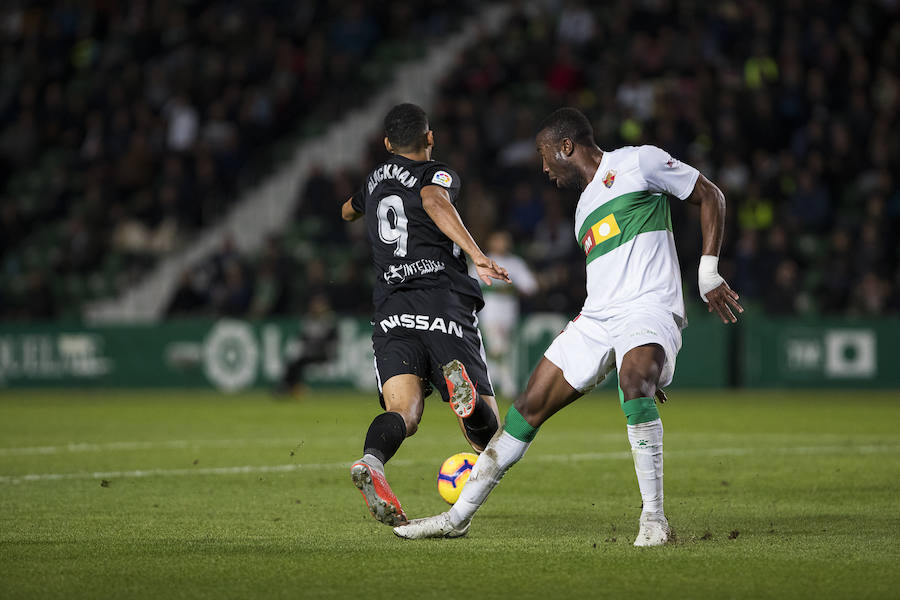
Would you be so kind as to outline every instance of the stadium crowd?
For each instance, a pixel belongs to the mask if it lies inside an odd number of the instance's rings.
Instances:
[[[117,3],[52,0],[45,2],[9,2],[0,7],[0,217],[0,319],[30,319],[77,316],[83,299],[113,294],[137,280],[158,257],[173,250],[221,216],[241,190],[275,166],[301,135],[311,135],[352,107],[364,102],[368,90],[394,57],[421,52],[422,36],[440,35],[458,24],[475,2],[430,0],[416,5],[397,3],[376,11],[363,1],[320,0],[238,3],[221,0],[165,0]]]
[[[619,0],[602,4],[557,1],[523,3],[498,37],[483,37],[449,70],[430,116],[436,139],[435,156],[459,172],[464,183],[460,211],[478,241],[494,230],[506,230],[537,274],[541,292],[525,301],[524,310],[577,311],[584,296],[584,260],[571,232],[575,196],[552,188],[541,173],[532,135],[541,118],[559,105],[577,106],[592,118],[600,147],[652,143],[697,167],[725,191],[730,211],[721,271],[743,298],[773,314],[883,314],[900,312],[900,182],[896,173],[900,158],[900,19],[894,2],[814,4],[802,1],[721,3]],[[0,151],[4,180],[0,226],[4,277],[18,276],[28,306],[0,305],[2,317],[52,317],[61,298],[51,282],[104,269],[111,256],[156,256],[219,215],[238,189],[270,167],[280,133],[304,114],[323,122],[345,110],[359,62],[384,38],[402,36],[403,28],[365,4],[265,2],[248,9],[228,2],[129,4],[119,12],[92,15],[59,1],[32,23],[27,11],[6,20],[1,77],[6,84],[0,94]],[[260,316],[302,311],[308,299],[323,291],[338,311],[368,313],[369,255],[363,227],[340,222],[337,209],[384,154],[380,136],[371,140],[369,156],[355,172],[315,173],[306,184],[295,224],[256,257],[239,257],[225,240],[217,256],[185,273],[169,312]],[[693,208],[672,202],[674,229],[685,278],[685,299],[697,301],[694,263],[700,253],[699,222]],[[46,259],[29,259],[44,225],[54,223],[59,233]],[[322,10],[330,17],[331,29],[310,26]],[[406,23],[441,28],[408,13]]]
[[[601,3],[571,2],[555,13],[552,7],[523,9],[498,38],[485,39],[462,56],[448,77],[430,116],[436,139],[435,157],[455,167],[463,178],[462,215],[479,241],[496,228],[511,231],[519,251],[537,271],[542,292],[525,301],[525,309],[577,312],[584,297],[584,263],[572,231],[574,196],[554,189],[542,174],[532,135],[543,116],[561,105],[577,106],[593,118],[596,137],[602,148],[651,143],[694,165],[723,188],[731,208],[721,270],[745,300],[771,314],[883,314],[900,312],[900,129],[897,122],[900,103],[900,20],[895,2],[817,4],[814,17],[805,2],[724,2],[712,6],[702,2],[619,2]],[[685,300],[698,302],[695,265],[700,255],[699,221],[694,208],[672,202],[674,229],[685,280]],[[344,196],[333,192],[346,184],[317,181],[306,189],[301,218],[313,215],[326,220]],[[316,243],[347,245],[340,232],[328,227]],[[369,253],[355,231],[349,233],[358,262],[366,261]],[[383,153],[380,139],[374,139],[367,165],[376,165]]]

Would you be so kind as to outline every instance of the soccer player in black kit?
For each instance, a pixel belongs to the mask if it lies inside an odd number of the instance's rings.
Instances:
[[[369,173],[361,190],[342,205],[342,219],[349,221],[365,216],[375,271],[373,338],[376,376],[383,412],[374,418],[367,432],[362,458],[351,466],[351,477],[376,520],[392,526],[408,522],[384,475],[384,465],[395,453],[405,438],[416,432],[424,407],[424,400],[435,387],[457,416],[465,437],[476,451],[481,452],[498,428],[498,410],[487,369],[476,313],[484,305],[479,283],[468,275],[464,252],[472,261],[481,280],[491,286],[491,278],[510,282],[508,273],[482,252],[462,222],[455,206],[460,188],[460,177],[445,164],[430,159],[435,140],[423,108],[405,102],[392,108],[384,119],[385,147],[392,156]]]

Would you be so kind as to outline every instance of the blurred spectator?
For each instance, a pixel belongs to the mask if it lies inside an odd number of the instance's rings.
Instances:
[[[759,254],[759,233],[753,229],[742,229],[735,245],[735,251],[733,256],[734,266],[734,275],[733,279],[735,289],[741,290],[740,294],[744,295],[750,298],[759,297],[764,282],[757,263],[756,258]]]
[[[824,312],[837,312],[848,306],[850,291],[854,275],[853,252],[852,243],[849,235],[846,230],[840,229],[831,234],[829,248],[825,260],[830,267],[823,272],[823,288],[821,292],[822,303],[821,307]]]
[[[343,49],[357,57],[361,57],[368,53],[377,38],[378,32],[377,26],[371,17],[366,12],[365,4],[358,0],[349,3],[345,7],[344,18],[336,21],[331,31],[331,40],[334,47]]]
[[[520,297],[533,296],[538,290],[537,281],[525,261],[520,257],[512,253],[512,237],[508,232],[500,230],[491,234],[485,246],[487,255],[508,270],[512,284],[496,282],[491,286],[481,285],[485,304],[479,315],[479,322],[484,335],[484,342],[493,380],[499,391],[509,397],[513,397],[518,393],[513,362],[517,358],[510,353],[514,345],[520,312]],[[469,275],[477,277],[472,267]]]
[[[581,1],[568,3],[563,9],[560,15],[557,27],[557,36],[561,41],[579,46],[589,42],[595,35],[595,16]]]
[[[230,260],[224,263],[224,280],[214,301],[217,313],[228,317],[240,317],[246,315],[252,298],[253,288],[245,272],[243,265],[238,260]]]
[[[878,221],[868,220],[862,224],[855,252],[856,256],[856,269],[858,273],[865,273],[869,271],[885,271],[884,267],[888,259],[885,238],[880,229]],[[895,244],[894,253],[898,250],[896,234],[893,238]],[[891,236],[886,238],[891,241]]]
[[[263,262],[258,268],[249,307],[248,316],[252,318],[257,319],[276,314],[279,310],[279,303],[282,303],[285,296],[283,284],[281,280],[277,278],[273,264],[269,262]]]
[[[313,297],[318,296],[324,296],[328,297],[331,282],[327,274],[328,268],[323,259],[315,258],[306,263],[305,276],[300,290],[300,294],[303,302],[307,303],[311,302]]]
[[[797,264],[791,260],[787,259],[779,263],[774,273],[774,280],[765,286],[764,299],[764,307],[767,313],[774,315],[787,315],[795,312],[798,289],[798,278],[799,272]]]
[[[190,104],[189,100],[185,94],[179,94],[172,99],[163,110],[168,123],[167,143],[169,148],[178,152],[190,150],[193,146],[198,134],[199,122],[197,110]]]
[[[26,291],[26,295],[28,301],[24,308],[24,316],[29,319],[34,320],[46,320],[55,318],[58,313],[54,297],[43,273],[36,271],[32,271],[28,276]]]
[[[168,317],[174,317],[191,315],[201,311],[208,305],[209,299],[203,287],[202,277],[190,269],[186,269],[182,272],[174,294],[168,304],[164,314]]]
[[[253,318],[261,318],[269,316],[284,314],[288,313],[290,297],[289,286],[293,277],[292,268],[288,257],[284,254],[279,241],[276,237],[270,236],[267,240],[260,260],[257,266],[257,275],[249,312],[249,316]]]
[[[556,190],[551,188],[545,191],[544,198],[544,215],[535,228],[535,234],[528,248],[528,255],[537,267],[541,267],[565,261],[568,257],[577,256],[575,252],[578,248],[574,241],[574,217],[572,207],[563,201],[562,195]]]
[[[862,278],[857,284],[853,291],[851,305],[851,312],[871,316],[883,313],[891,296],[891,287],[890,283],[873,272],[869,271],[864,274]]]
[[[818,233],[824,230],[831,215],[829,192],[821,182],[817,180],[816,176],[807,169],[800,172],[798,179],[798,186],[789,203],[792,217],[798,221],[800,228],[804,231]]]
[[[529,239],[534,233],[537,226],[543,218],[543,205],[541,201],[541,190],[523,181],[516,184],[512,190],[512,202],[508,216],[504,224],[521,239]]]
[[[278,391],[282,393],[289,393],[297,396],[302,394],[304,390],[304,375],[307,368],[311,365],[326,362],[335,356],[338,337],[336,316],[332,310],[326,295],[318,294],[311,298],[300,328],[300,352],[290,363],[286,369]]]
[[[619,86],[616,92],[616,99],[626,113],[633,115],[641,121],[647,121],[653,116],[655,95],[652,82],[639,79],[636,72],[628,72],[625,80]]]
[[[338,279],[327,286],[327,294],[331,301],[334,309],[346,313],[365,314],[371,311],[371,284],[366,280],[369,276],[369,270],[365,269],[365,265],[350,260],[339,271]]]

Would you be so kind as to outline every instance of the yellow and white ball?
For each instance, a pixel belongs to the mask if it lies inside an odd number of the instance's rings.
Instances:
[[[463,452],[454,455],[446,459],[439,469],[437,482],[438,492],[445,501],[452,505],[458,499],[464,485],[468,479],[472,469],[478,457],[472,453]]]

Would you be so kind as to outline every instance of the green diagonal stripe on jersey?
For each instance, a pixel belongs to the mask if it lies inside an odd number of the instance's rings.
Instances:
[[[593,211],[584,221],[579,232],[578,240],[586,255],[587,263],[632,240],[639,234],[654,231],[672,230],[671,217],[667,195],[661,194],[654,194],[647,191],[639,191],[621,195],[605,203]]]

